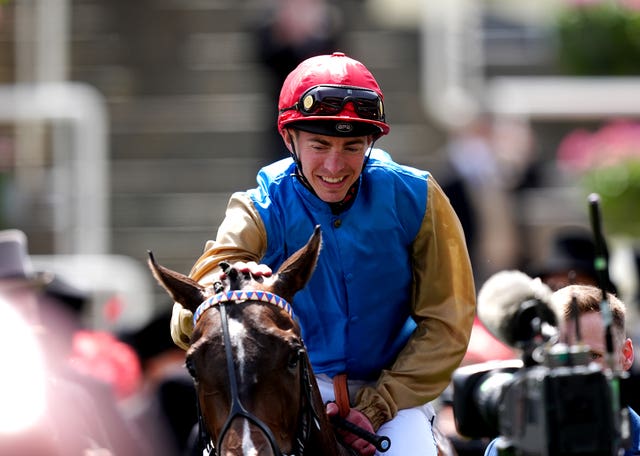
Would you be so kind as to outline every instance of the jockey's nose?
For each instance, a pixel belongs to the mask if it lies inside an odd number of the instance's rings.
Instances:
[[[344,158],[341,151],[334,147],[327,155],[324,162],[324,165],[327,170],[332,173],[336,173],[342,170],[344,166]]]

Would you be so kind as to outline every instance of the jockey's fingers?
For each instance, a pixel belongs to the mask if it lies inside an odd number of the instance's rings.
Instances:
[[[362,456],[372,456],[375,454],[376,450],[375,446],[363,439],[358,438],[358,439],[349,445],[358,452]]]
[[[250,273],[257,276],[263,276],[268,277],[272,275],[272,271],[270,267],[265,264],[259,264],[255,262],[248,262],[247,265]]]
[[[238,262],[233,263],[232,268],[233,268],[242,273],[250,273],[255,276],[261,276],[268,277],[272,275],[272,270],[268,265],[264,264],[259,264],[253,261],[247,262],[238,261]],[[219,278],[223,279],[227,278],[227,274],[221,272]]]
[[[328,402],[326,405],[326,412],[328,416],[338,415],[339,411],[339,409],[338,405],[334,402]]]

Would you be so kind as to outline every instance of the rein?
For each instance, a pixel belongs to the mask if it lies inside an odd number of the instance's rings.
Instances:
[[[226,306],[230,303],[236,303],[248,300],[266,302],[274,305],[286,311],[293,320],[293,312],[289,303],[281,297],[265,291],[244,291],[234,290],[217,294],[204,301],[197,309],[193,317],[194,327],[204,312],[213,307],[219,310],[221,318],[231,398],[231,407],[227,418],[221,430],[215,447],[210,450],[209,455],[216,455],[216,448],[220,449],[225,435],[235,418],[241,417],[246,419],[258,427],[267,438],[275,456],[287,456],[278,447],[274,435],[267,425],[243,406],[240,400],[229,331]],[[300,411],[298,432],[296,436],[296,443],[297,449],[290,456],[301,456],[304,452],[304,445],[310,434],[310,425],[312,420],[316,428],[320,428],[318,418],[312,406],[311,395],[311,385],[308,362],[306,362],[305,352],[304,348],[298,351],[298,360],[301,371],[301,390],[305,396],[306,402]],[[198,404],[198,419],[200,430],[200,436],[205,450],[209,450],[210,445],[204,427],[204,420],[200,411],[199,399]]]

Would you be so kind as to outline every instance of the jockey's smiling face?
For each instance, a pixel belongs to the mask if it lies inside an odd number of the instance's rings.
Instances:
[[[372,142],[372,136],[348,137],[339,137],[329,136],[297,130],[291,130],[293,134],[288,135],[287,147],[292,150],[290,141],[294,141],[294,150],[299,159],[303,174],[319,198],[328,203],[335,203],[343,200],[352,184],[356,182],[362,170],[365,154]]]

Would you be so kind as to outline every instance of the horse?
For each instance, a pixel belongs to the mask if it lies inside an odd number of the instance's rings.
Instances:
[[[295,294],[306,285],[315,268],[322,243],[320,228],[316,227],[306,245],[290,256],[272,277],[257,277],[239,271],[227,263],[219,264],[226,277],[208,289],[184,275],[159,265],[150,251],[148,263],[155,278],[174,300],[194,313],[194,328],[190,347],[186,354],[185,364],[194,381],[200,413],[201,426],[207,433],[212,454],[229,456],[244,455],[301,455],[346,456],[353,455],[352,451],[341,444],[327,415],[296,319],[290,305]]]

